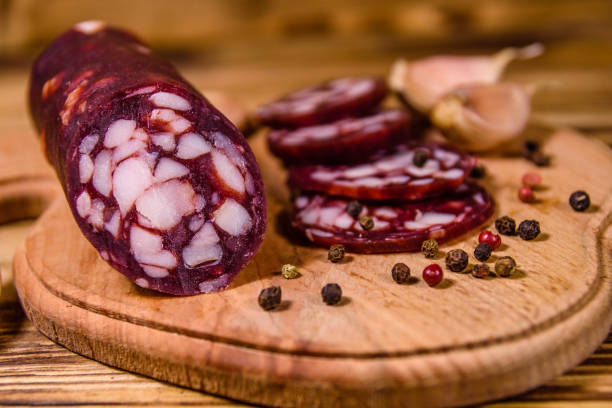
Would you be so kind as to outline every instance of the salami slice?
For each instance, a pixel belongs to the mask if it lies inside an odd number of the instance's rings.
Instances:
[[[304,233],[309,240],[320,246],[328,247],[335,244],[343,244],[348,251],[362,253],[379,253],[413,251],[420,250],[422,242],[428,239],[435,239],[439,242],[445,242],[457,237],[484,223],[493,214],[494,204],[491,197],[485,189],[473,183],[466,183],[447,196],[420,201],[393,203],[364,203],[358,218],[354,218],[345,211],[349,199],[319,195],[301,195],[295,199],[291,219],[292,227]],[[365,231],[357,219],[366,215],[372,217],[374,224],[372,229]]]
[[[30,88],[30,108],[49,160],[55,168],[76,221],[85,236],[109,264],[140,286],[170,294],[187,295],[224,289],[251,258],[262,241],[266,223],[266,204],[260,171],[252,151],[236,127],[180,76],[174,68],[132,35],[97,22],[79,23],[53,42],[37,59],[33,67]]]
[[[377,107],[387,94],[388,90],[386,82],[383,78],[365,76],[363,77],[350,77],[334,79],[321,84],[292,92],[278,100],[269,104],[261,106],[256,110],[255,115],[259,122],[265,125],[281,128],[293,128],[331,122],[344,117],[358,116],[368,112]]]
[[[286,163],[292,165],[310,163],[334,164],[339,163],[353,163],[367,159],[375,151],[389,148],[400,141],[404,141],[410,138],[410,117],[407,111],[399,109],[381,111],[369,116],[354,118],[345,118],[332,123],[299,128],[294,130],[271,130],[268,135],[268,143],[271,151]]]
[[[307,165],[290,168],[289,183],[292,187],[307,191],[315,191],[333,195],[338,195],[355,198],[376,200],[395,199],[412,200],[435,196],[455,189],[466,179],[475,163],[475,158],[460,151],[449,145],[442,145],[431,143],[412,142],[396,146],[390,151],[377,155],[365,164],[349,165]],[[427,159],[419,168],[414,162],[414,156],[417,151],[427,155]]]

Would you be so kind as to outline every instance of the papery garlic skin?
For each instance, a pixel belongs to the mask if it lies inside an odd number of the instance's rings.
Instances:
[[[392,67],[389,79],[389,85],[392,90],[401,94],[412,107],[423,114],[428,114],[440,98],[460,86],[468,84],[482,83],[489,84],[497,82],[508,64],[515,59],[527,59],[540,55],[543,51],[542,44],[533,44],[522,48],[506,48],[490,56],[456,56],[448,55],[434,56],[412,61],[400,60],[396,61]]]
[[[463,86],[447,94],[438,101],[432,110],[430,116],[432,123],[441,129],[447,137],[465,149],[472,151],[484,151],[493,149],[498,146],[520,136],[527,125],[531,109],[531,90],[519,84],[511,83],[497,83],[495,84],[482,84]]]

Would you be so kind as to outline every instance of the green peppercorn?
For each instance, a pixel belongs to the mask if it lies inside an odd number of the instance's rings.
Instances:
[[[429,157],[429,152],[423,148],[419,148],[414,151],[413,158],[413,164],[417,167],[421,168],[425,164]]]
[[[504,277],[508,277],[514,274],[516,270],[516,262],[511,256],[505,256],[498,259],[495,264],[495,271],[498,276]]]
[[[372,217],[365,215],[359,219],[359,223],[362,228],[367,231],[372,229],[374,226],[374,221]]]
[[[282,266],[281,270],[282,276],[286,279],[293,279],[297,278],[301,275],[300,274],[295,266],[290,264],[286,264]]]
[[[476,277],[477,278],[484,278],[489,276],[491,271],[488,265],[484,263],[480,263],[482,264],[477,264],[473,266],[472,272],[472,276]]]
[[[524,220],[519,224],[518,231],[518,235],[524,240],[532,240],[536,238],[540,233],[540,229],[539,222],[535,220]]]
[[[492,246],[488,243],[479,243],[476,247],[474,251],[474,257],[478,260],[482,262],[484,262],[488,260],[490,256],[492,251]]]
[[[354,200],[349,202],[346,206],[345,210],[349,215],[355,219],[357,219],[363,208],[363,206],[357,201]]]
[[[515,220],[507,216],[502,216],[504,217],[498,218],[495,222],[495,227],[499,233],[508,236],[512,236],[516,234],[516,224]]]
[[[328,260],[329,260],[334,263],[338,263],[339,262],[344,258],[345,254],[345,249],[343,245],[339,244],[337,245],[332,245],[329,250],[328,255]]]
[[[445,262],[448,269],[454,272],[461,272],[467,267],[468,263],[468,254],[464,250],[460,249],[455,249],[448,252],[445,259]]]
[[[406,264],[402,263],[396,263],[393,267],[391,272],[393,280],[397,283],[401,284],[409,282],[410,276],[410,268]]]
[[[267,311],[271,310],[279,306],[281,302],[281,288],[278,286],[274,286],[263,289],[258,296],[258,302],[261,308]]]
[[[321,293],[324,304],[325,303],[328,305],[334,305],[340,302],[342,296],[342,292],[341,288],[338,284],[334,283],[329,283],[322,288]]]
[[[570,206],[576,211],[579,212],[585,211],[590,205],[590,197],[585,191],[579,190],[572,193],[569,199]]]
[[[430,240],[425,240],[422,244],[421,249],[426,258],[433,258],[437,255],[438,251],[438,244],[436,240],[434,239],[428,239]]]

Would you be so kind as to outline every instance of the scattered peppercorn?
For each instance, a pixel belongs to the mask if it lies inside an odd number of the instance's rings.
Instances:
[[[536,166],[540,167],[544,167],[549,165],[550,163],[550,156],[544,154],[540,152],[536,152],[531,155],[530,159]]]
[[[372,229],[374,226],[374,221],[372,217],[365,215],[359,219],[359,223],[362,228],[367,231]]]
[[[476,247],[474,251],[474,257],[478,260],[482,262],[483,262],[487,261],[490,257],[491,256],[492,248],[490,244],[488,243],[479,243]]]
[[[271,310],[279,306],[281,302],[281,288],[278,286],[272,286],[262,290],[258,297],[258,302],[261,308],[267,311]]]
[[[334,305],[338,303],[341,299],[342,295],[342,291],[340,286],[335,283],[329,283],[322,288],[321,293],[324,304],[325,303],[328,305]]]
[[[503,235],[512,236],[516,234],[516,225],[515,220],[507,216],[502,216],[504,217],[498,218],[495,222],[495,226],[498,232]]]
[[[540,233],[540,226],[538,221],[534,220],[524,220],[519,224],[518,231],[518,235],[524,240],[532,240],[537,237]]]
[[[528,158],[533,154],[539,151],[540,147],[539,148],[539,143],[536,141],[531,140],[527,140],[522,143],[521,151],[524,157]]]
[[[290,264],[284,264],[281,269],[281,273],[284,278],[287,279],[294,279],[300,276],[300,274],[295,266]]]
[[[391,274],[394,281],[399,284],[407,283],[410,278],[410,268],[406,264],[402,263],[396,263],[392,268]]]
[[[485,177],[486,173],[486,168],[481,164],[476,164],[472,169],[470,172],[469,177],[476,178],[474,179],[479,179]]]
[[[505,256],[498,259],[495,264],[495,270],[496,274],[502,277],[508,277],[512,275],[516,270],[516,262],[511,256]]]
[[[501,244],[501,239],[499,235],[491,233],[493,232],[486,230],[480,233],[478,239],[479,243],[487,243],[491,246],[493,250],[496,250]]]
[[[454,272],[460,272],[466,268],[468,264],[468,254],[464,250],[460,249],[455,249],[448,252],[445,259],[446,267],[450,270]]]
[[[527,186],[522,186],[518,191],[518,197],[522,202],[529,203],[533,202],[535,199],[535,197],[531,187]]]
[[[348,203],[345,209],[346,212],[355,219],[357,219],[363,208],[363,206],[357,201],[353,200]]]
[[[576,211],[580,212],[584,211],[589,208],[590,204],[590,197],[585,191],[579,190],[572,193],[569,199],[570,206]]]
[[[537,187],[540,185],[542,180],[541,176],[537,173],[532,172],[528,172],[523,175],[521,179],[523,185],[528,186],[532,188]]]
[[[427,150],[421,148],[414,150],[413,160],[413,164],[417,167],[421,168],[425,164],[429,157],[429,154]]]
[[[345,254],[345,249],[343,245],[339,244],[337,245],[332,245],[329,250],[328,255],[328,260],[334,263],[338,263],[339,262],[344,258]]]
[[[484,278],[489,276],[491,271],[488,265],[484,263],[480,263],[482,264],[477,264],[473,266],[472,272],[472,276],[476,277],[477,278]]]
[[[425,240],[422,244],[421,249],[426,258],[434,258],[436,255],[438,251],[438,244],[436,240],[434,239],[430,239],[429,240]]]
[[[438,285],[443,279],[443,272],[441,267],[437,264],[432,264],[423,269],[423,279],[428,285],[432,287]]]

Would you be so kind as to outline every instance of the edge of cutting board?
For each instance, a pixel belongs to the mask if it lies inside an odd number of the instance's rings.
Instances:
[[[15,284],[27,315],[42,333],[71,350],[107,364],[180,385],[240,400],[276,406],[340,407],[351,406],[441,406],[469,404],[499,398],[528,390],[558,375],[577,364],[593,352],[608,334],[612,320],[612,294],[609,228],[612,218],[612,199],[608,193],[598,211],[592,214],[583,238],[587,264],[584,268],[594,268],[595,277],[581,301],[541,324],[510,336],[474,344],[460,344],[442,349],[416,351],[409,353],[387,354],[295,353],[282,348],[247,346],[220,338],[203,336],[187,331],[175,330],[114,311],[92,306],[91,299],[74,297],[42,278],[33,258],[41,255],[27,252],[27,239],[17,251],[14,263]],[[31,236],[41,233],[50,218],[58,215],[66,204],[60,200],[55,202],[37,223]]]

